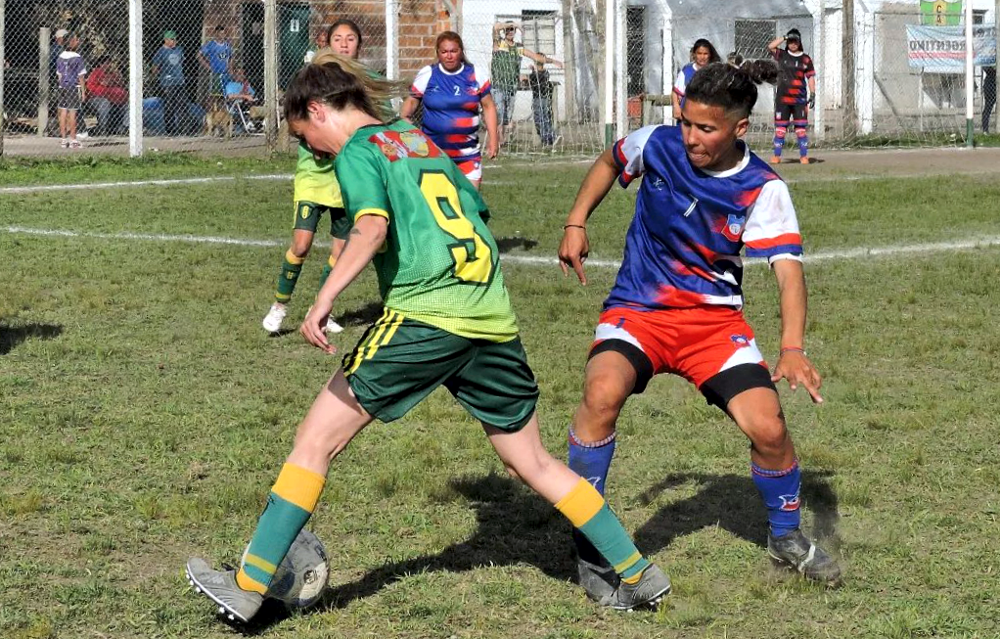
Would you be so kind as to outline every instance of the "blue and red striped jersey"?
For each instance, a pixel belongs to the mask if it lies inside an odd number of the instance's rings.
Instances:
[[[490,80],[479,77],[473,65],[465,63],[454,73],[446,72],[439,63],[426,66],[419,71],[411,87],[411,94],[423,101],[424,112],[421,130],[455,161],[476,160],[480,158],[478,131],[480,123],[479,111],[482,98],[490,93]]]

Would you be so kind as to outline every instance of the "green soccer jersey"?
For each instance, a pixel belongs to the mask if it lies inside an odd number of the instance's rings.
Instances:
[[[356,222],[363,215],[381,215],[390,222],[384,248],[373,258],[385,306],[403,315],[463,337],[503,343],[517,337],[517,325],[503,281],[496,242],[487,227],[488,209],[478,193],[447,155],[408,122],[396,120],[388,124],[363,127],[352,136],[336,157],[335,165],[348,215]]]
[[[303,141],[298,144],[298,158],[294,181],[294,200],[298,202],[305,201],[335,208],[343,208],[343,202],[338,181],[334,169],[334,159],[327,159],[317,160],[312,151]]]

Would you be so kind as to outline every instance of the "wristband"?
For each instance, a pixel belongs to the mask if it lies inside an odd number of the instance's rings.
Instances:
[[[781,356],[787,352],[798,352],[807,357],[806,351],[802,348],[798,347],[782,347],[779,352]]]
[[[568,224],[563,226],[563,230],[565,230],[569,228],[577,228],[582,229],[586,231],[586,227],[582,225],[570,224]]]

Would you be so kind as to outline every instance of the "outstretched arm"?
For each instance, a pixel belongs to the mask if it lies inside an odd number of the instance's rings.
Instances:
[[[767,46],[768,50],[772,53],[777,50],[780,45],[785,42],[786,38],[783,36],[779,36],[771,41]]]
[[[588,172],[579,190],[565,224],[564,233],[559,249],[559,259],[564,276],[568,275],[570,266],[574,271],[582,284],[586,285],[587,281],[583,268],[583,264],[589,252],[589,242],[586,231],[586,223],[592,213],[608,193],[620,171],[614,161],[611,148],[599,156]]]
[[[535,62],[539,62],[544,64],[549,63],[554,65],[558,68],[562,68],[564,64],[560,61],[543,54],[538,53],[526,48],[522,48],[522,54]]]
[[[372,259],[385,240],[388,228],[388,220],[378,215],[363,215],[355,223],[351,230],[346,244],[326,282],[318,294],[315,302],[299,330],[309,343],[331,354],[336,350],[327,340],[323,327],[336,299],[361,272]]]
[[[801,383],[806,389],[815,403],[823,403],[819,391],[823,379],[803,351],[806,320],[807,293],[802,263],[796,260],[781,259],[774,262],[773,268],[779,289],[782,331],[780,355],[771,380],[776,382],[783,378],[787,379],[790,388],[794,391]]]

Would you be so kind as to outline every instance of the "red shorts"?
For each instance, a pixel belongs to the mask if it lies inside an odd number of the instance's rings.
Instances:
[[[700,388],[705,382],[721,372],[742,364],[759,364],[767,371],[767,365],[756,345],[753,331],[740,311],[727,307],[703,307],[642,311],[626,308],[613,308],[602,312],[591,350],[610,340],[621,340],[639,349],[648,358],[652,368],[650,374],[673,373],[682,376]],[[639,379],[636,392],[641,392],[648,379]]]
[[[456,158],[455,160],[456,164],[463,174],[471,181],[482,181],[482,164],[480,159],[468,160],[461,160]]]

